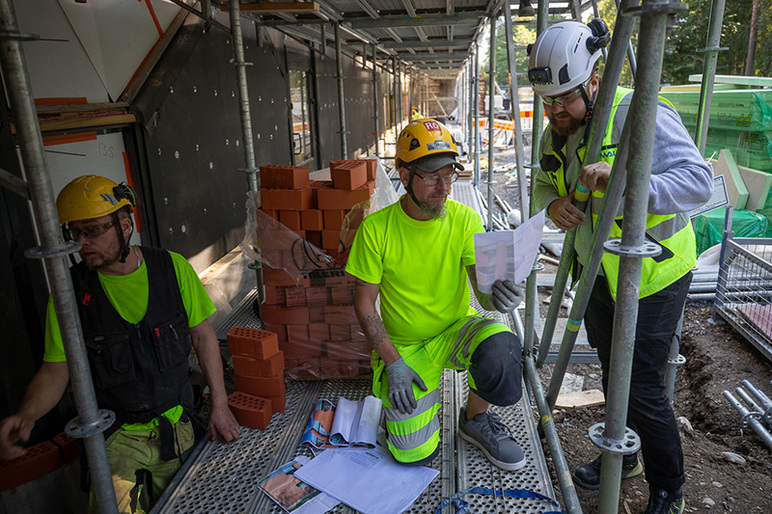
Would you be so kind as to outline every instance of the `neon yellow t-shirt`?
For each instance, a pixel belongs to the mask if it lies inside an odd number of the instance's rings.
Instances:
[[[99,280],[107,297],[120,316],[128,322],[136,324],[144,318],[147,310],[149,295],[149,285],[146,265],[144,259],[139,268],[131,274],[119,276],[98,273]],[[204,321],[217,310],[194,270],[185,258],[175,252],[170,253],[182,299],[188,318],[188,326],[193,327]],[[49,362],[66,362],[63,342],[52,298],[49,296],[45,329],[45,348],[43,360]],[[162,414],[174,425],[183,415],[183,406],[175,406]],[[158,420],[153,418],[152,422],[132,425],[124,424],[124,429],[151,429],[158,426]]]
[[[399,344],[410,344],[436,336],[461,317],[475,313],[470,304],[470,295],[465,267],[475,263],[474,234],[484,232],[480,217],[473,209],[450,199],[446,203],[446,217],[421,222],[408,216],[398,202],[367,216],[357,231],[346,266],[346,271],[366,282],[380,285],[380,314],[391,340]]]

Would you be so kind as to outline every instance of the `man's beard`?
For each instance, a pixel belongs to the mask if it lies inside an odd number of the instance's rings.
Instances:
[[[99,255],[103,258],[101,262],[93,263],[89,260],[84,259],[86,266],[90,271],[97,271],[102,270],[107,268],[113,264],[118,261],[121,256],[121,252],[120,248],[109,254],[105,254]]]
[[[429,219],[443,218],[446,216],[446,212],[444,202],[440,207],[435,207],[421,201],[416,201],[416,204],[422,213],[429,217]]]
[[[581,128],[584,123],[584,119],[577,119],[569,115],[569,122],[568,126],[560,126],[551,114],[547,114],[548,118],[550,122],[550,126],[552,131],[561,136],[567,137],[577,132]]]

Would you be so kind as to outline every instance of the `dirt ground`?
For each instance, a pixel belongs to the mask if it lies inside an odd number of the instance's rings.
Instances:
[[[722,394],[725,389],[733,392],[746,379],[768,396],[772,396],[772,364],[727,323],[712,321],[712,302],[692,302],[687,300],[680,353],[686,358],[686,363],[678,368],[674,398],[674,411],[680,425],[687,479],[683,489],[686,502],[686,512],[701,512],[772,513],[772,452],[751,429],[741,430],[741,416]],[[570,470],[595,458],[599,453],[588,437],[588,427],[604,420],[604,406],[555,410],[554,419]],[[622,482],[619,512],[631,514],[644,513],[648,499],[648,485],[643,475]],[[518,205],[516,184],[510,177],[513,170],[503,170],[494,174],[494,191],[514,208]],[[571,364],[566,372],[584,377],[583,389],[601,389],[599,364]],[[584,512],[597,512],[598,492],[576,487]],[[546,390],[551,374],[550,365],[539,371]],[[482,179],[481,190],[486,193],[487,172]],[[540,291],[540,296],[545,296],[551,291]]]

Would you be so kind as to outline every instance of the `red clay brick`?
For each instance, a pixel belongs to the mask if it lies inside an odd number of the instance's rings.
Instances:
[[[275,396],[269,396],[265,398],[270,400],[271,408],[272,412],[277,413],[281,413],[285,411],[286,401],[286,393],[281,395]]]
[[[312,190],[312,208],[318,208],[318,191],[324,189],[333,189],[333,185],[332,180],[312,180],[309,185]]]
[[[329,329],[329,325],[325,323],[310,323],[309,326],[309,340],[313,343],[317,343],[328,340],[330,335]]]
[[[232,355],[243,355],[260,359],[265,359],[274,355],[279,351],[277,334],[269,331],[245,327],[234,327],[229,330],[227,337],[228,347]]]
[[[325,306],[325,322],[332,324],[345,324],[349,325],[358,323],[358,321],[353,306]]]
[[[357,203],[370,199],[374,185],[373,181],[368,181],[366,184],[352,191],[347,191],[335,189],[323,189],[318,191],[318,208],[325,210],[333,209],[344,210],[350,209]],[[265,207],[271,208],[270,204]]]
[[[265,286],[265,299],[263,303],[269,305],[276,305],[285,304],[286,300],[284,290],[285,292],[285,287],[269,286]]]
[[[325,322],[324,315],[324,306],[314,305],[316,306],[309,305],[309,319],[311,323],[321,323]]]
[[[329,286],[330,298],[330,303],[333,305],[351,305],[353,302],[353,287],[345,285],[337,285],[335,286]]]
[[[236,391],[243,392],[257,396],[266,397],[271,397],[285,394],[285,384],[283,374],[275,377],[256,377],[244,376],[234,372],[233,377],[234,387]]]
[[[273,209],[296,210],[301,211],[312,207],[312,188],[296,189],[280,189],[262,188],[261,191],[262,204],[265,209]]]
[[[321,242],[321,230],[306,230],[306,238],[305,236],[306,241],[321,250],[322,247]]]
[[[53,444],[57,446],[61,459],[64,464],[68,464],[78,459],[79,451],[77,439],[70,437],[63,432],[62,432],[52,438]]]
[[[253,359],[249,357],[240,355],[233,355],[233,362],[234,372],[242,376],[255,377],[264,377],[266,378],[275,377],[283,374],[284,366],[284,353],[280,350],[278,353],[266,359]]]
[[[297,229],[299,230],[293,230],[294,233],[300,237],[300,238],[305,239],[306,235],[305,231],[301,229]]]
[[[265,329],[269,331],[273,332],[277,334],[277,338],[280,343],[287,341],[287,336],[286,325],[284,324],[264,323]]]
[[[325,229],[334,229],[339,230],[343,224],[345,218],[346,212],[345,210],[331,209],[333,210],[323,210],[324,226]]]
[[[345,161],[331,168],[331,173],[335,189],[339,189],[348,191],[352,191],[365,184],[367,180],[367,168],[366,164],[355,161]]]
[[[270,422],[272,415],[272,404],[270,399],[265,398],[238,391],[228,396],[228,404],[239,424],[246,427],[265,430]]]
[[[328,377],[332,377],[339,376],[340,372],[339,361],[336,359],[332,359],[324,357],[320,359],[320,371],[323,376]]]
[[[298,189],[308,187],[309,183],[309,169],[304,167],[299,167],[283,165],[269,165],[260,167],[261,187],[287,189]]]
[[[26,453],[22,456],[12,460],[0,460],[0,491],[11,489],[46,475],[61,467],[62,463],[58,449],[55,444],[50,441],[46,441],[25,449]]]
[[[285,290],[285,305],[289,307],[302,307],[306,305],[306,288],[302,287],[286,287]]]
[[[262,316],[264,321],[268,323],[275,323],[288,325],[297,324],[307,325],[309,321],[309,312],[307,307],[289,307],[269,305],[263,305],[261,311]]]
[[[376,176],[377,165],[377,161],[374,159],[360,159],[359,162],[364,162],[367,168],[367,180],[375,180]]]
[[[311,284],[306,276],[298,276],[296,281],[295,275],[292,275],[283,269],[278,269],[265,266],[262,268],[264,284],[267,286],[295,286],[306,287]]]
[[[309,306],[314,305],[324,305],[329,303],[329,299],[328,290],[326,287],[309,287],[305,288],[305,292],[306,302]]]
[[[330,341],[346,341],[350,340],[351,336],[350,331],[350,325],[346,324],[329,324],[330,331],[330,335],[329,337]]]
[[[267,215],[274,219],[278,220],[278,211],[274,209],[265,209],[261,207],[260,210]]]
[[[305,344],[309,342],[309,330],[308,325],[287,324],[288,343],[293,344]]]
[[[308,230],[318,231],[323,229],[323,211],[316,209],[307,209],[309,210],[300,211],[301,219],[301,229]]]
[[[295,210],[279,210],[279,221],[288,228],[294,231],[301,230],[301,211]]]
[[[340,230],[330,229],[326,229],[321,231],[322,239],[322,247],[327,248],[335,248],[339,246],[340,240]]]
[[[303,360],[312,359],[318,359],[322,353],[322,347],[318,344],[301,343],[283,342],[280,346],[285,355],[285,358],[290,359],[299,359]]]

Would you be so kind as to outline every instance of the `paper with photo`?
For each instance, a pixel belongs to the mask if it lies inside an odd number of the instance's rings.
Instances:
[[[439,475],[439,471],[423,466],[411,467],[398,464],[386,448],[379,446],[371,449],[327,449],[296,472],[296,477],[364,514],[398,514],[410,507],[432,481]]]
[[[295,474],[297,470],[310,461],[309,457],[299,456],[292,461],[280,467],[271,473],[260,482],[259,486],[269,497],[286,511],[295,514],[322,514],[334,508],[341,502],[303,482]]]
[[[542,239],[545,215],[543,210],[527,220],[513,231],[497,231],[475,234],[475,243],[476,275],[479,290],[483,293],[490,293],[493,283],[498,280],[511,280],[517,284],[525,280],[530,274],[537,256]]]

